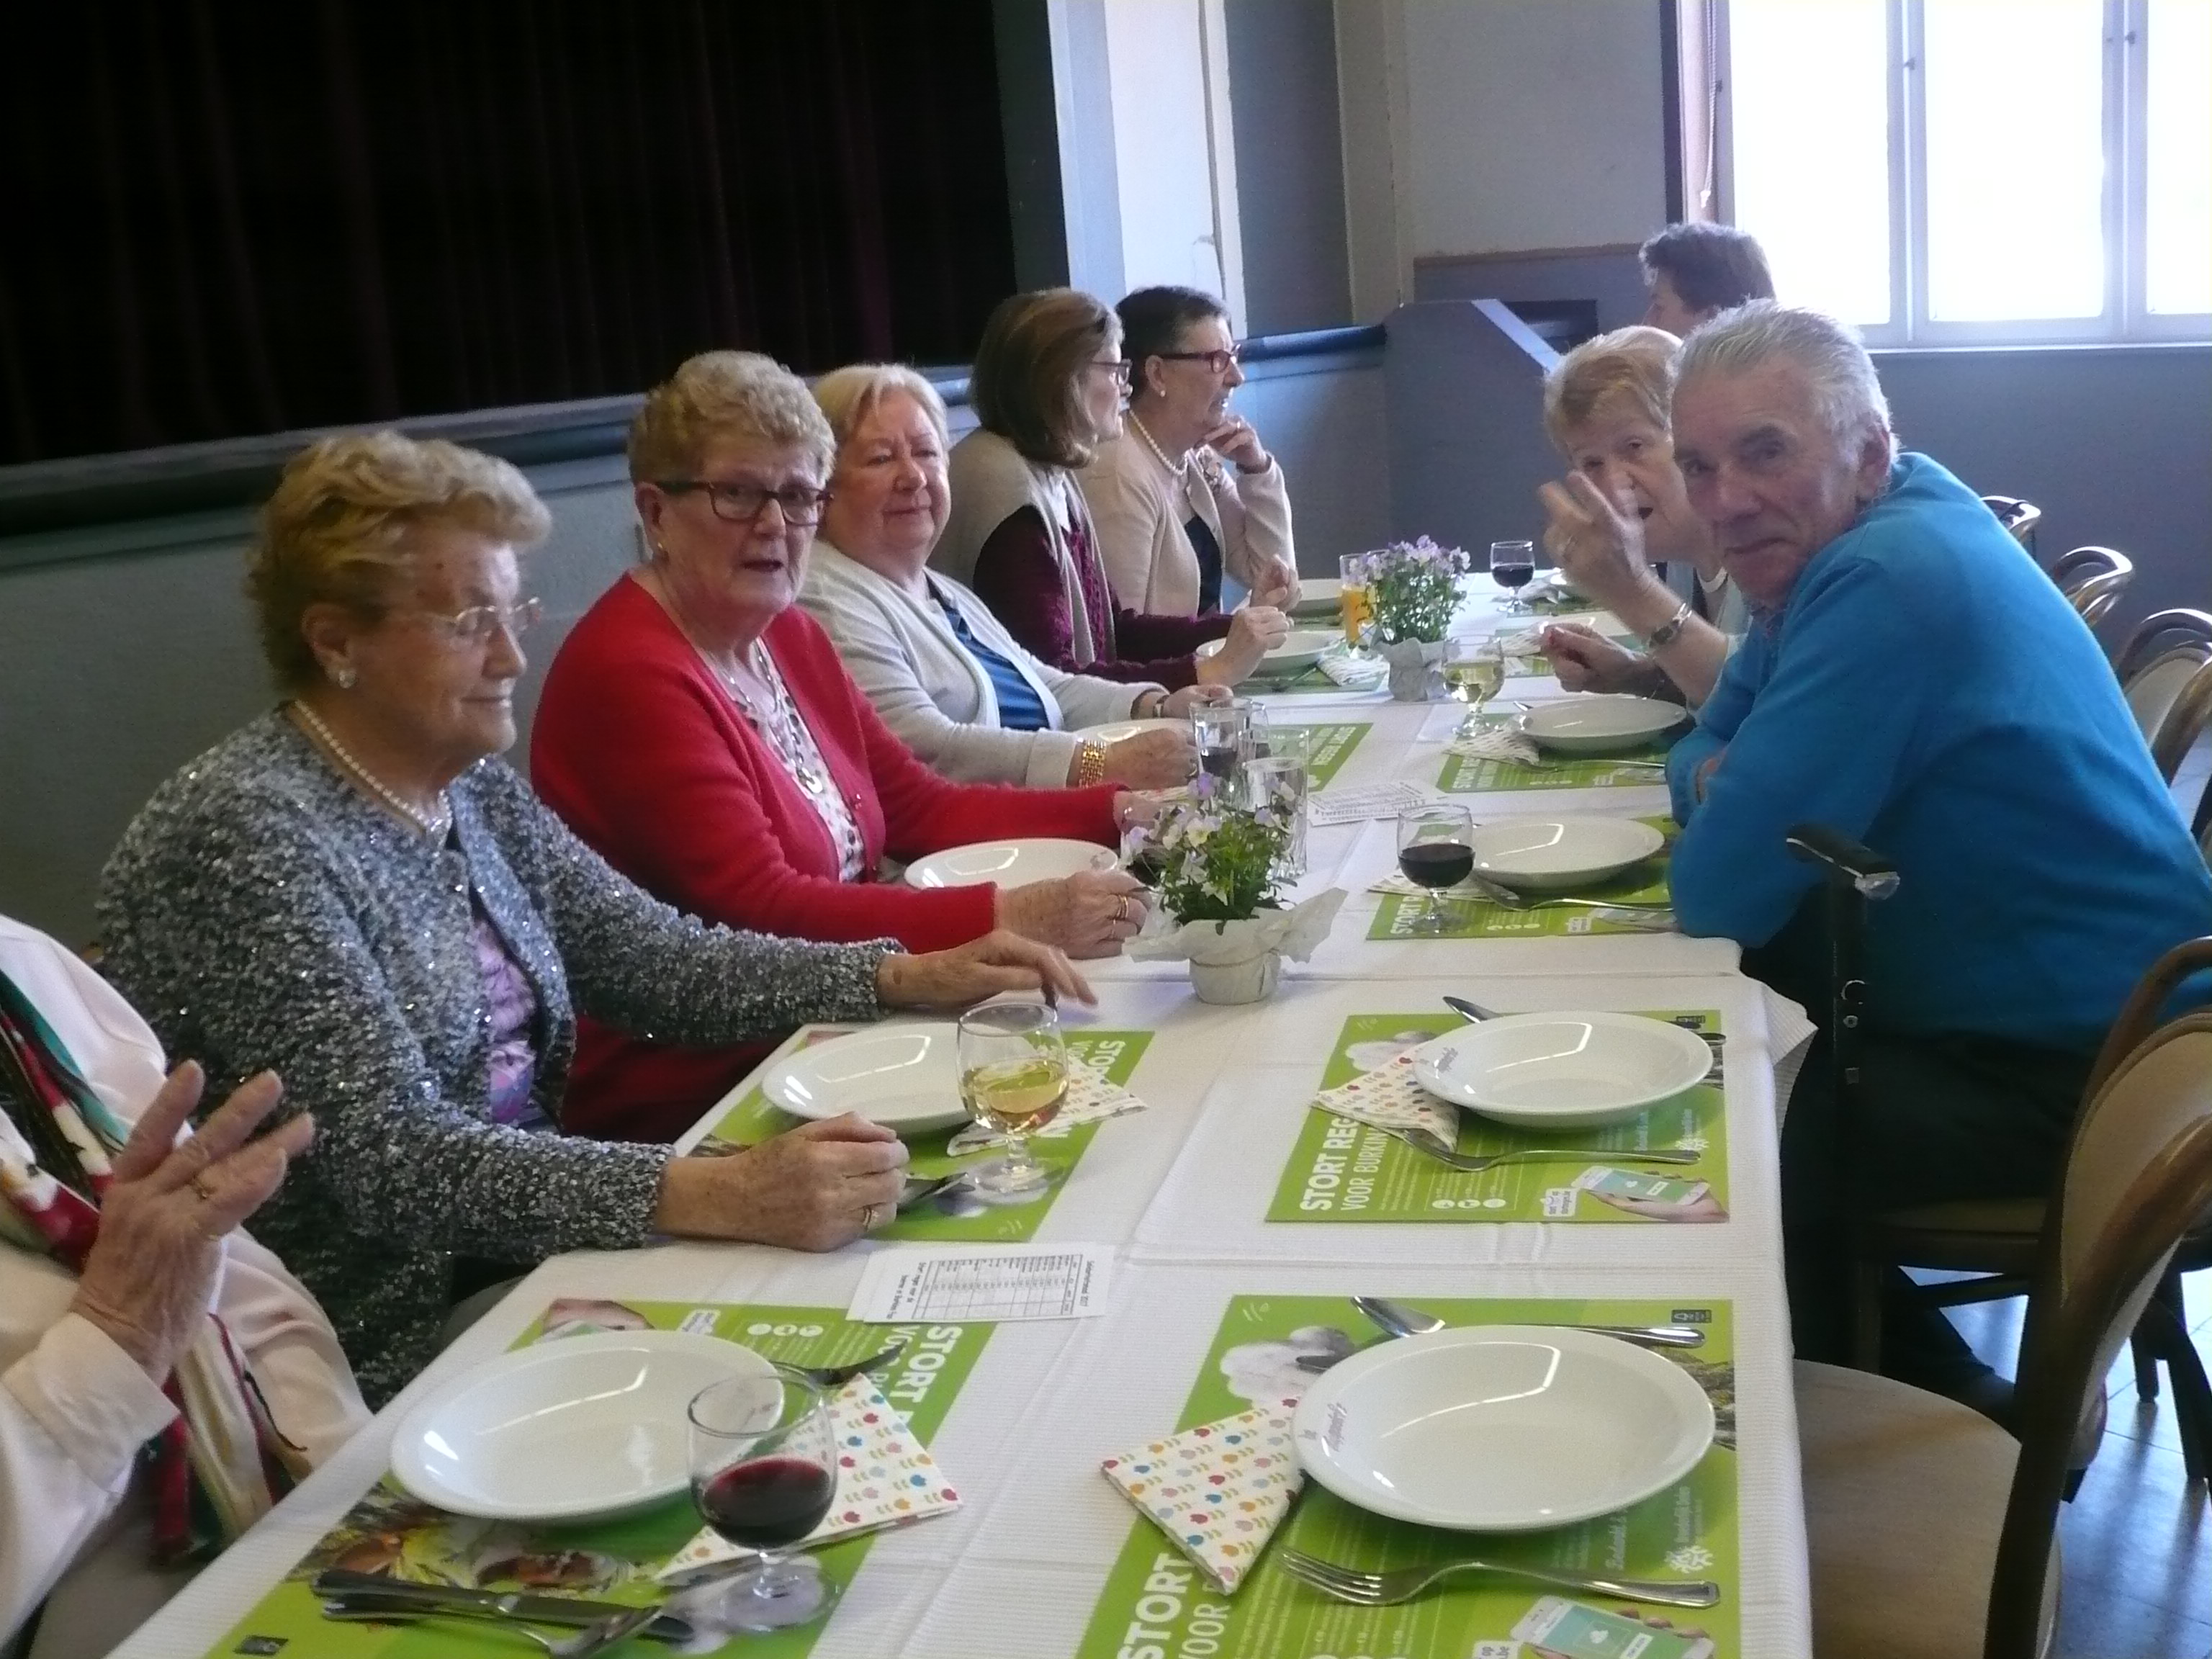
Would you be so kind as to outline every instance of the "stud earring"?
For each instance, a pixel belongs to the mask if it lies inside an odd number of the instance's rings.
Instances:
[[[350,665],[340,664],[329,671],[329,677],[337,687],[342,690],[353,689],[357,678],[356,672]]]

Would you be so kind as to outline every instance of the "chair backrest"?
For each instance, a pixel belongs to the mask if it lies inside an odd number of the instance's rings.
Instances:
[[[2132,679],[2124,682],[2124,695],[2164,778],[2169,783],[2212,714],[2212,647],[2184,647],[2150,659]]]
[[[2115,671],[2124,685],[2128,684],[2152,661],[2178,650],[2201,648],[2203,656],[2212,659],[2212,613],[2188,607],[2178,607],[2154,612],[2138,623],[2115,659]]]
[[[2075,549],[2060,556],[2050,568],[2051,577],[2087,624],[2093,627],[2115,605],[2132,580],[2133,562],[2113,549],[2091,545]]]
[[[1984,495],[1980,498],[2010,534],[2032,554],[2034,550],[2034,532],[2042,514],[2039,508],[2023,499],[2001,495]]]
[[[2113,1068],[2084,1107],[2069,1152],[2023,1341],[2018,1422],[2022,1443],[2000,1540],[1989,1607],[1984,1659],[2031,1659],[2039,1652],[2054,1536],[2074,1443],[2091,1398],[2148,1302],[2181,1238],[2212,1206],[2212,1013],[2191,1013],[2154,1032]]]

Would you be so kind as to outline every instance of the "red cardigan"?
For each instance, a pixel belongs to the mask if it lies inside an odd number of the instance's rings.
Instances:
[[[536,789],[585,841],[637,884],[688,913],[731,926],[833,942],[894,937],[911,951],[932,951],[969,941],[994,926],[994,887],[922,890],[873,881],[885,852],[906,862],[932,851],[1011,836],[1062,836],[1114,844],[1113,785],[1068,791],[950,783],[928,769],[889,731],[846,672],[822,628],[796,606],[775,618],[764,639],[862,834],[867,866],[860,883],[840,880],[836,848],[817,811],[653,596],[626,576],[599,599],[568,637],[550,667],[533,724],[530,761]],[[561,1115],[565,1130],[603,1138],[665,1140],[682,1132],[774,1043],[702,1050],[634,1039],[582,1018],[577,1056]]]

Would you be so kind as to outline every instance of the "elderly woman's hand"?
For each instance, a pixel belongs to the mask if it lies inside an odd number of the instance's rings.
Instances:
[[[848,1114],[808,1123],[727,1157],[678,1158],[667,1164],[654,1224],[659,1231],[684,1236],[744,1240],[813,1251],[834,1249],[895,1216],[908,1155],[894,1130]]]
[[[1270,607],[1252,605],[1237,611],[1219,651],[1197,659],[1197,676],[1201,684],[1232,685],[1249,676],[1270,648],[1282,641],[1289,631],[1289,621],[1283,612]]]
[[[1100,872],[1085,872],[1058,880],[1039,882],[998,891],[996,920],[1000,927],[1060,948],[1073,957],[1093,957],[1116,955],[1123,940],[1134,934],[1141,925],[1149,902],[1149,890],[1125,872],[1115,870]]]
[[[1561,623],[1545,629],[1540,647],[1563,688],[1569,691],[1620,692],[1644,690],[1652,667],[1649,658],[1629,651],[1582,623]]]
[[[1582,593],[1617,613],[1643,633],[1672,611],[1674,603],[1645,562],[1642,523],[1632,505],[1610,500],[1589,477],[1577,471],[1560,483],[1546,483],[1537,491],[1548,519],[1543,543],[1561,571]],[[1659,615],[1646,621],[1643,614],[1656,605]]]
[[[1024,992],[1042,993],[1048,1000],[1067,999],[1090,1004],[1095,1000],[1086,981],[1073,969],[1060,950],[1002,927],[961,946],[932,953],[887,955],[878,967],[878,999],[887,1007],[938,1009],[958,1008],[1001,994]]]
[[[1190,729],[1160,728],[1141,732],[1106,746],[1104,778],[1135,789],[1164,789],[1181,785],[1192,776],[1197,767],[1195,743]]]
[[[1294,568],[1279,557],[1268,558],[1256,574],[1251,590],[1250,603],[1255,605],[1285,610],[1297,604],[1302,591],[1300,580]]]
[[[1188,719],[1194,709],[1200,707],[1218,705],[1230,702],[1234,695],[1230,686],[1203,684],[1196,684],[1181,689],[1165,696],[1160,704],[1159,714],[1161,717],[1173,719]]]
[[[271,1195],[283,1181],[290,1158],[307,1146],[314,1130],[311,1118],[298,1115],[256,1141],[246,1139],[277,1104],[283,1091],[274,1073],[264,1073],[239,1087],[194,1137],[178,1144],[175,1137],[200,1101],[204,1080],[199,1067],[189,1060],[173,1072],[143,1114],[113,1165],[114,1181],[103,1200],[98,1238],[85,1262],[70,1309],[112,1338],[157,1384],[165,1382],[210,1308],[222,1255],[222,1239]]]

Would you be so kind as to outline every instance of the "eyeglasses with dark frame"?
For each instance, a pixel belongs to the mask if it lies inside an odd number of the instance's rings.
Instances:
[[[543,618],[543,602],[537,597],[525,598],[510,605],[477,605],[451,614],[417,610],[405,612],[436,625],[453,642],[478,646],[489,641],[500,629],[518,641]]]
[[[1093,359],[1085,366],[1091,369],[1104,370],[1109,373],[1116,382],[1125,389],[1131,386],[1133,365],[1127,359],[1116,360]]]
[[[689,479],[655,480],[656,487],[672,495],[703,491],[714,514],[727,523],[752,525],[770,501],[775,501],[786,525],[810,526],[818,521],[823,507],[833,497],[829,489],[794,484],[772,489],[750,483]]]
[[[1217,375],[1224,374],[1231,364],[1240,361],[1243,343],[1239,343],[1229,348],[1200,351],[1162,352],[1152,355],[1169,361],[1186,361],[1204,362],[1211,372]]]

